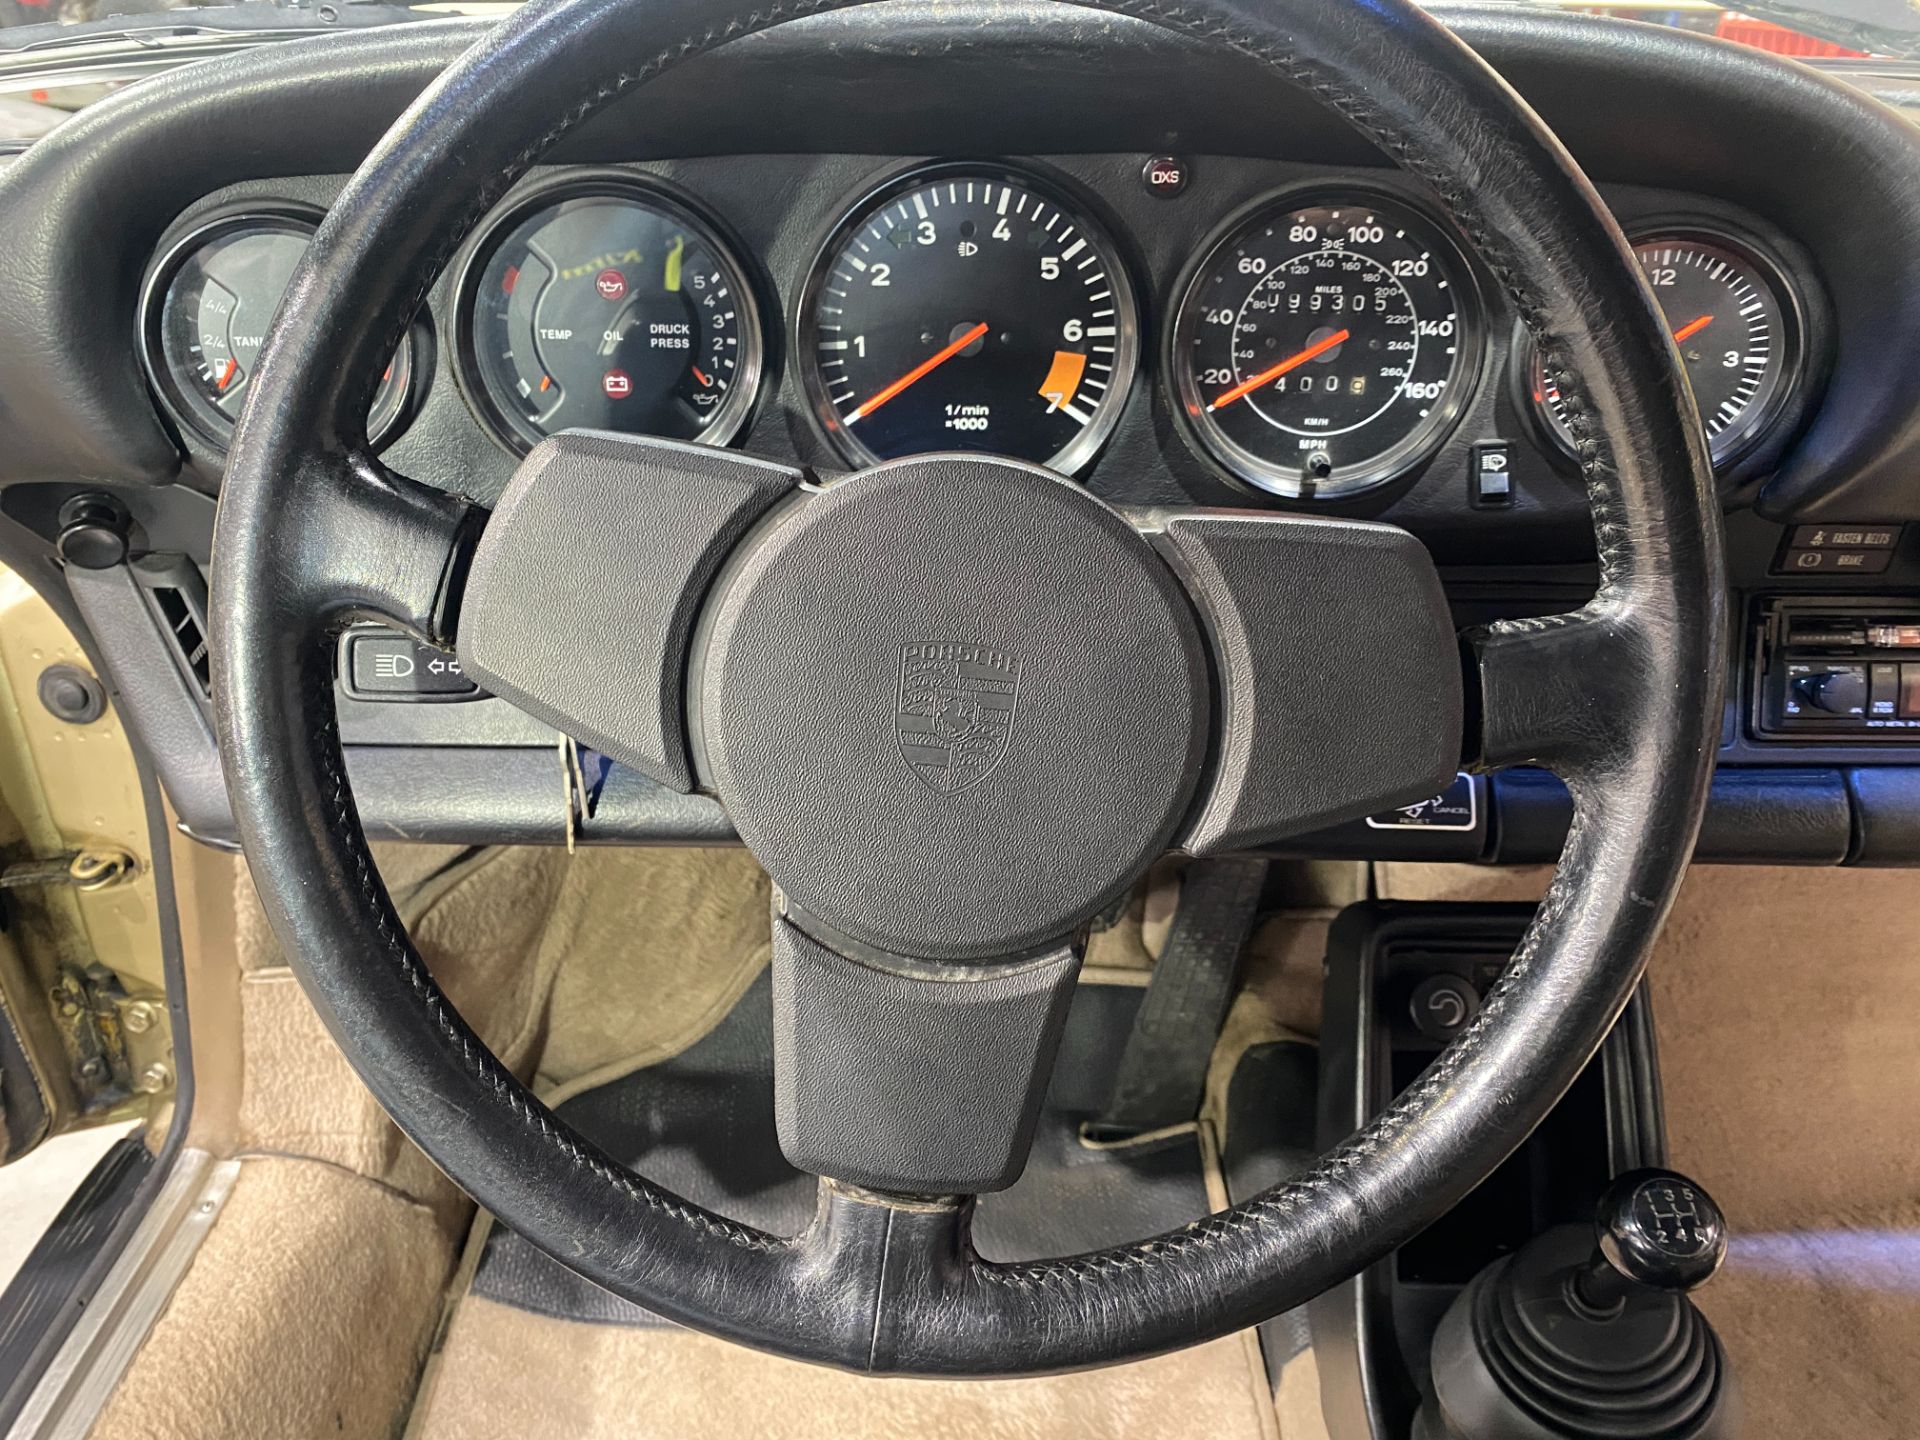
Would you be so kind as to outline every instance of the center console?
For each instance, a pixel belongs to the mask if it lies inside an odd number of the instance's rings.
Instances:
[[[1665,1138],[1651,1016],[1643,993],[1633,1000],[1598,1054],[1544,1123],[1504,1164],[1448,1215],[1385,1260],[1311,1303],[1308,1309],[1328,1430],[1334,1440],[1397,1440],[1410,1434],[1423,1401],[1432,1393],[1432,1345],[1450,1308],[1483,1271],[1559,1227],[1591,1228],[1596,1206],[1614,1178],[1665,1162]],[[1533,915],[1532,905],[1379,902],[1348,907],[1330,930],[1321,1031],[1317,1145],[1323,1150],[1339,1145],[1411,1084],[1474,1013],[1513,953]]]

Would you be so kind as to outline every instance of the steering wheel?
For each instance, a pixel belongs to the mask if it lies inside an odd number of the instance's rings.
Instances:
[[[213,566],[215,696],[224,768],[244,847],[276,934],[337,1041],[402,1130],[496,1217],[597,1285],[689,1326],[791,1356],[859,1370],[923,1375],[1035,1373],[1119,1361],[1223,1335],[1305,1301],[1406,1241],[1477,1185],[1540,1121],[1598,1046],[1637,982],[1699,827],[1721,711],[1724,569],[1706,449],[1676,355],[1616,225],[1551,133],[1480,59],[1407,0],[1088,0],[1091,5],[1223,46],[1308,88],[1431,188],[1535,338],[1567,397],[1597,533],[1600,590],[1581,611],[1457,635],[1427,551],[1390,525],[1245,511],[1118,512],[1046,469],[975,455],[916,456],[823,484],[796,468],[721,450],[596,433],[564,433],[531,452],[493,513],[382,468],[365,440],[371,384],[461,238],[558,137],[607,102],[691,55],[844,0],[535,0],[489,34],[419,97],[340,195],[293,279],[236,434],[218,515]],[[1436,793],[1465,756],[1478,765],[1542,764],[1566,779],[1576,811],[1558,873],[1523,943],[1477,1017],[1393,1106],[1304,1175],[1183,1229],[1098,1253],[1011,1266],[982,1260],[968,1241],[973,1198],[1018,1176],[1089,923],[1171,848],[1202,856],[1249,848]],[[774,881],[776,1113],[783,1150],[821,1180],[816,1218],[799,1237],[772,1236],[710,1213],[626,1170],[574,1133],[491,1056],[421,965],[370,859],[343,766],[333,703],[333,644],[344,623],[374,617],[457,654],[481,685],[674,789],[713,793]]]

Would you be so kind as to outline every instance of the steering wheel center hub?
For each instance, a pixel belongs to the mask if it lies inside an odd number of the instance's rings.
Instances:
[[[793,905],[837,933],[893,953],[953,962],[1005,958],[1061,937],[1119,894],[1166,846],[1191,800],[1205,756],[1210,712],[1206,651],[1190,606],[1149,542],[1086,491],[1040,468],[998,459],[939,454],[883,465],[777,510],[737,556],[710,614],[695,698],[711,776],[737,828]]]

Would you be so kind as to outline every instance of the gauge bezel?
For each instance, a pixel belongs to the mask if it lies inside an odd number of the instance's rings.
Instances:
[[[1479,272],[1451,227],[1417,196],[1374,182],[1317,179],[1271,190],[1236,209],[1212,229],[1183,266],[1172,291],[1178,298],[1160,350],[1163,378],[1177,425],[1190,448],[1230,483],[1261,496],[1303,503],[1347,500],[1398,480],[1429,462],[1447,442],[1479,390],[1487,356],[1487,319]],[[1217,255],[1240,234],[1272,216],[1330,204],[1347,208],[1369,204],[1391,206],[1425,228],[1427,247],[1444,254],[1457,300],[1458,342],[1457,379],[1438,403],[1403,440],[1376,455],[1368,466],[1343,469],[1330,484],[1303,485],[1297,471],[1280,469],[1241,447],[1203,417],[1204,407],[1191,366],[1182,362],[1191,341],[1190,317],[1200,281]]]
[[[1087,234],[1108,260],[1115,301],[1116,325],[1113,379],[1092,420],[1050,458],[1032,462],[1074,478],[1106,447],[1131,399],[1138,374],[1141,318],[1130,253],[1121,247],[1120,232],[1096,199],[1072,182],[1025,165],[998,160],[919,160],[867,184],[855,198],[841,205],[824,238],[813,249],[791,323],[793,354],[815,427],[837,456],[857,469],[885,463],[841,425],[818,363],[817,304],[832,259],[848,236],[899,195],[948,177],[987,180],[1026,188],[1056,206]]]
[[[457,264],[454,286],[455,377],[458,390],[489,435],[508,452],[522,457],[547,436],[494,396],[479,361],[475,338],[479,282],[500,247],[525,221],[579,198],[625,200],[670,216],[687,229],[697,231],[743,300],[738,311],[741,351],[735,384],[707,427],[690,442],[725,448],[746,433],[759,408],[769,363],[762,314],[764,288],[739,235],[707,206],[677,187],[655,177],[624,169],[573,169],[522,184],[495,209],[464,247]]]
[[[1777,384],[1762,404],[1752,407],[1737,428],[1708,438],[1710,459],[1716,475],[1724,478],[1767,440],[1800,393],[1807,372],[1809,322],[1806,299],[1789,265],[1759,237],[1724,223],[1687,216],[1650,215],[1635,218],[1624,227],[1630,249],[1637,253],[1642,246],[1666,242],[1703,244],[1730,251],[1753,270],[1779,301],[1782,331],[1782,366]],[[1577,454],[1549,412],[1544,396],[1535,399],[1534,375],[1539,364],[1538,347],[1520,325],[1514,350],[1514,375],[1520,403],[1557,453],[1577,462]]]
[[[202,214],[158,253],[143,281],[138,303],[141,366],[150,388],[170,422],[222,454],[230,447],[234,423],[180,383],[166,355],[164,326],[165,306],[175,281],[188,261],[210,244],[235,234],[292,227],[304,230],[310,241],[325,215],[320,208],[294,201],[272,202],[249,201]],[[369,428],[368,444],[377,451],[397,436],[419,408],[420,390],[426,379],[422,348],[411,326],[395,353],[405,367],[398,406],[378,426]]]

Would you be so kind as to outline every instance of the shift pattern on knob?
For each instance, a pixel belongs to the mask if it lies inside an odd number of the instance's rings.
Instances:
[[[1717,1272],[1727,1253],[1728,1237],[1723,1212],[1701,1186],[1684,1176],[1667,1170],[1643,1169],[1621,1175],[1602,1197],[1595,1220],[1599,1249],[1607,1264],[1625,1279],[1654,1289],[1684,1291],[1696,1288]]]

